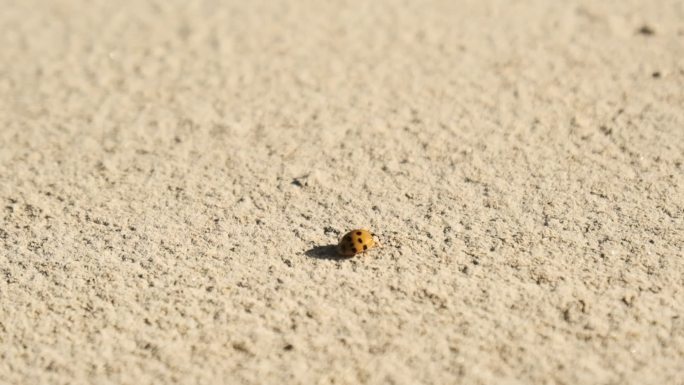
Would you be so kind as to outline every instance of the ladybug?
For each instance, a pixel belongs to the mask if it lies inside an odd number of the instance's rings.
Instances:
[[[376,246],[376,242],[374,241],[373,236],[368,230],[360,229],[355,229],[345,234],[340,240],[337,249],[339,254],[346,257],[350,257],[363,252]]]

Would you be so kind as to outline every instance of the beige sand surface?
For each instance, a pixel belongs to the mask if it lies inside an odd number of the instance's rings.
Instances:
[[[154,1],[0,0],[0,384],[530,384],[684,384],[684,1],[668,1]],[[336,260],[326,247],[354,226],[374,230],[384,247],[350,260]]]

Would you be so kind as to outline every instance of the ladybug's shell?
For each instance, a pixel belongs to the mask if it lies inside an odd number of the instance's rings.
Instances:
[[[345,256],[352,256],[356,254],[361,253],[375,246],[375,242],[372,235],[369,231],[361,229],[355,229],[345,234],[340,240],[337,248],[340,255]]]

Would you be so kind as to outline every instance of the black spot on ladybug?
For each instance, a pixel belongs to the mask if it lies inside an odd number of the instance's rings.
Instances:
[[[358,243],[363,243],[362,239],[360,238],[357,239]]]
[[[368,249],[368,246],[366,245],[363,246],[364,251]]]
[[[358,232],[357,230],[356,235],[360,236],[362,234],[359,230]]]

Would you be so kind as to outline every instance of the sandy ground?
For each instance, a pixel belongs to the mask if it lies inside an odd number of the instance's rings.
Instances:
[[[453,384],[684,384],[684,2],[680,1],[186,1],[0,1],[0,384]],[[373,229],[384,246],[354,259],[338,260],[328,249],[344,231],[357,227]]]

